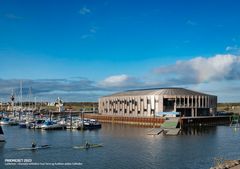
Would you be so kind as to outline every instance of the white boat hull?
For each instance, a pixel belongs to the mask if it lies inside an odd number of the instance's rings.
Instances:
[[[5,142],[5,139],[3,134],[0,134],[0,142]]]
[[[0,124],[1,125],[8,125],[10,123],[8,122],[1,121]]]
[[[33,150],[44,149],[51,148],[51,146],[49,145],[41,145],[43,146],[34,147],[20,148],[16,149],[19,150]]]
[[[64,129],[65,126],[56,124],[57,125],[50,125],[48,126],[44,125],[43,124],[42,129],[47,130],[61,129]]]

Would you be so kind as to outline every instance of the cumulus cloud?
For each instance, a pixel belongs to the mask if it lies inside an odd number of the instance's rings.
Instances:
[[[201,57],[197,57],[187,61],[177,61],[176,64],[168,66],[164,66],[159,68],[155,70],[155,72],[163,77],[165,77],[165,81],[170,81],[174,82],[178,84],[185,84],[202,83],[211,81],[228,80],[240,79],[240,58],[239,56],[231,55],[227,54],[229,55],[218,55],[211,57],[207,58]]]
[[[214,90],[222,90],[215,87],[217,85],[228,83],[230,79],[232,84],[235,80],[239,85],[240,73],[240,56],[227,54],[228,55],[216,55],[212,57],[204,58],[206,57],[198,57],[187,60],[178,60],[175,64],[161,67],[143,77],[134,77],[126,74],[112,75],[100,81],[93,81],[86,78],[77,77],[69,79],[37,79],[33,80],[29,79],[23,79],[23,94],[26,99],[29,93],[29,87],[31,89],[33,96],[42,97],[44,100],[53,101],[59,96],[66,101],[97,101],[99,97],[116,92],[131,89],[147,88],[168,87],[175,86],[193,88],[197,86],[202,89],[199,91]],[[0,79],[0,102],[4,97],[6,102],[8,101],[13,89],[15,94],[19,96],[19,87],[20,79]],[[207,85],[214,86],[213,88],[201,87]]]
[[[228,46],[226,47],[226,51],[231,53],[234,54],[240,54],[240,47],[236,45],[232,46]]]
[[[110,76],[106,78],[102,81],[100,82],[100,86],[105,87],[128,87],[139,86],[141,83],[137,78],[133,77],[131,77],[125,74],[120,74],[122,75],[118,75]]]
[[[91,10],[90,9],[86,7],[82,7],[79,11],[80,14],[82,15],[86,15],[91,13]]]
[[[73,93],[69,95],[75,95],[79,96],[80,99],[82,94],[85,96],[87,94],[83,92],[88,92],[93,94],[89,95],[89,97],[92,95],[92,96],[96,96],[94,93],[100,91],[105,91],[96,86],[94,81],[89,80],[85,78],[81,78],[75,79],[77,78],[74,79],[40,79],[34,80],[26,79],[22,80],[23,82],[23,94],[24,98],[27,98],[29,94],[29,90],[31,87],[31,92],[33,96],[40,96],[48,100],[50,100],[54,99],[54,96],[65,96],[65,97],[71,93]],[[20,86],[20,80],[18,79],[0,79],[0,97],[8,100],[12,92],[12,90],[14,91],[15,95],[19,96]]]
[[[10,101],[10,96],[13,90],[17,102],[20,100],[20,81],[24,82],[23,83],[23,101],[28,101],[30,90],[32,96],[31,101],[34,97],[40,98],[45,101],[54,101],[57,97],[61,97],[65,101],[97,101],[99,97],[113,93],[119,91],[127,89],[131,89],[135,87],[138,87],[143,84],[136,78],[127,76],[128,75],[122,75],[110,76],[99,82],[93,81],[86,78],[78,77],[73,78],[69,79],[37,79],[33,80],[29,79],[0,79],[0,101],[4,101],[6,102]]]

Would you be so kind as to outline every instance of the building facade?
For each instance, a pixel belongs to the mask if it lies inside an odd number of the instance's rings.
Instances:
[[[154,117],[160,112],[179,112],[181,116],[193,117],[200,116],[207,116],[212,115],[216,112],[217,104],[217,96],[211,95],[190,90],[182,88],[161,88],[157,89],[150,89],[132,90],[111,95],[102,97],[99,100],[99,113],[106,115],[115,115],[133,117]]]

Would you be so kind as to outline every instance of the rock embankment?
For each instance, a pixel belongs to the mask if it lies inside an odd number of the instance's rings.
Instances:
[[[240,169],[240,160],[227,160],[222,163],[214,167],[209,168],[212,169]]]

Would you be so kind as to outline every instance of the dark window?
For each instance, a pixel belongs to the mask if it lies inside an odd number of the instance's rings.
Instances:
[[[150,99],[147,99],[147,104],[150,104]]]
[[[189,106],[192,106],[192,98],[189,98]]]

